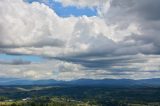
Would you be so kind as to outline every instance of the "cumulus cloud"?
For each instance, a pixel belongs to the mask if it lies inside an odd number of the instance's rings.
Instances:
[[[88,51],[89,51],[91,55],[95,52],[100,52],[101,50],[104,55],[106,55],[109,53],[106,51],[110,51],[109,55],[128,55],[147,54],[145,55],[152,54],[159,54],[159,39],[159,15],[157,15],[159,9],[158,9],[160,4],[158,0],[152,0],[154,1],[148,0],[143,0],[139,2],[138,0],[130,0],[132,1],[124,0],[112,0],[109,2],[109,7],[102,7],[101,14],[101,18],[98,17],[97,19],[89,18],[86,22],[86,19],[82,19],[84,20],[76,24],[80,27],[75,27],[75,31],[74,35],[80,36],[80,40],[75,40],[80,44],[84,44],[87,49],[87,53],[85,54],[89,54]],[[84,35],[87,39],[81,40]],[[89,39],[89,43],[85,43],[85,42],[88,38]],[[94,49],[90,51],[90,49],[89,45]],[[96,48],[104,48],[100,50]],[[105,48],[108,47],[112,47],[108,49]],[[99,23],[102,22],[103,24]],[[101,38],[102,35],[102,40]],[[94,43],[91,42],[93,41]],[[99,41],[98,43],[96,42]]]
[[[12,0],[14,1],[8,0],[4,0],[0,1],[0,17],[1,15],[0,26],[1,29],[0,34],[1,38],[0,43],[0,47],[3,48],[9,47],[9,48],[28,47],[41,47],[45,46],[60,47],[65,45],[64,40],[65,40],[65,36],[63,35],[67,35],[66,36],[71,33],[73,24],[69,24],[73,22],[71,21],[58,17],[55,12],[45,5],[37,2],[35,2],[31,4],[25,3],[24,1],[20,0]],[[74,23],[74,19],[70,18],[71,19]],[[66,30],[66,26],[67,24],[67,28]]]
[[[46,1],[28,3],[21,0],[0,0],[0,53],[16,55],[36,55],[52,60],[47,60],[47,62],[37,63],[27,62],[22,60],[6,61],[0,61],[0,67],[2,70],[1,76],[11,74],[20,78],[20,73],[22,73],[22,77],[29,78],[48,78],[61,79],[63,78],[68,80],[78,78],[107,78],[109,77],[114,78],[142,78],[153,77],[154,73],[159,73],[159,55],[160,51],[159,47],[160,37],[159,35],[160,31],[160,17],[159,12],[160,2],[157,0],[105,0],[86,0],[82,1],[78,0],[59,0],[61,1],[54,0],[55,2],[59,2],[66,6],[74,6],[82,8],[88,7],[97,9],[98,15],[90,17],[84,16],[76,17],[72,16],[64,18],[57,15],[55,11],[42,3]],[[144,74],[140,77],[139,72]]]

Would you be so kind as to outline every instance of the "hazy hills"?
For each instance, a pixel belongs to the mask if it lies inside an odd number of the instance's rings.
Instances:
[[[8,85],[64,85],[81,86],[160,86],[160,78],[154,79],[147,79],[139,80],[123,79],[104,79],[100,80],[86,79],[81,79],[69,81],[60,81],[51,79],[47,80],[29,80],[25,79],[9,78],[0,78],[0,84],[1,86]]]

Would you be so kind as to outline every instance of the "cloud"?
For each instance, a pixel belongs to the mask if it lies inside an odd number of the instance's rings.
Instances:
[[[29,61],[27,61],[19,59],[20,60],[13,60],[9,61],[5,60],[0,60],[0,64],[4,64],[13,65],[27,65],[32,63]]]
[[[100,0],[87,0],[83,1],[75,0],[55,0],[53,1],[60,2],[65,6],[72,6],[85,7],[95,7],[99,6],[99,2],[102,2],[102,0],[98,1]]]
[[[41,47],[48,46],[57,47],[61,47],[65,45],[64,40],[65,34],[66,36],[73,30],[69,28],[73,24],[69,25],[68,24],[73,22],[67,19],[59,18],[61,17],[57,16],[55,12],[48,7],[46,5],[35,2],[31,4],[26,3],[21,0],[17,0],[13,1],[9,0],[2,0],[0,3],[0,10],[1,8],[0,15],[1,18],[0,23],[0,29],[1,27],[0,34],[1,39],[0,42],[0,47],[3,48],[10,48],[29,47]],[[67,24],[67,28],[66,30],[66,25],[64,24]],[[74,18],[73,21],[74,23]]]
[[[2,61],[0,63],[0,67],[2,70],[1,76],[11,74],[18,77],[22,74],[22,77],[36,79],[44,78],[64,79],[66,80],[78,78],[109,78],[107,77],[116,78],[141,78],[154,77],[155,73],[159,76],[159,57],[160,51],[159,47],[160,38],[159,34],[160,22],[159,8],[160,2],[157,0],[111,0],[107,1],[95,0],[87,0],[83,1],[75,0],[65,0],[55,1],[61,3],[65,6],[76,6],[80,8],[88,7],[97,9],[99,15],[90,17],[84,16],[76,17],[72,16],[63,18],[57,15],[55,11],[42,3],[45,1],[28,3],[21,0],[0,0],[0,53],[14,55],[37,55],[49,59],[45,62],[37,63],[28,63],[24,60]],[[138,76],[140,72],[142,76]]]
[[[139,54],[152,55],[156,55],[160,53],[159,46],[159,27],[160,23],[159,19],[159,15],[157,15],[159,8],[160,2],[157,0],[143,0],[139,2],[138,0],[130,0],[132,1],[124,0],[110,0],[112,1],[106,3],[110,3],[108,7],[102,7],[100,11],[101,18],[98,17],[94,18],[89,18],[88,20],[84,18],[83,21],[78,22],[76,25],[80,27],[75,27],[75,35],[79,36],[79,39],[76,39],[76,44],[82,44],[86,45],[87,49],[80,55],[86,55],[90,56],[93,54],[101,56],[108,55],[135,55]],[[100,52],[101,51],[102,55],[96,52]],[[91,49],[90,47],[92,47],[92,51]],[[100,23],[102,22],[103,24]]]

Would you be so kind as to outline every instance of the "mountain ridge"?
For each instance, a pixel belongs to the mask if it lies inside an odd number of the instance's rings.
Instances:
[[[68,81],[56,80],[52,79],[42,80],[32,80],[26,79],[10,78],[0,78],[0,84],[1,86],[10,85],[70,85],[75,86],[73,85],[80,86],[160,86],[160,78],[144,79],[137,80],[129,79],[80,79]]]

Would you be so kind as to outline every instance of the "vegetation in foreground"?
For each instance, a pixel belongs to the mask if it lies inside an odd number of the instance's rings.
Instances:
[[[128,87],[106,87],[86,86],[8,86],[2,87],[0,87],[0,106],[160,106],[160,87]]]
[[[43,96],[41,97],[31,98],[27,98],[20,100],[8,100],[2,101],[0,102],[0,106],[91,106],[87,103],[85,103],[81,101],[78,101],[67,98],[53,97],[47,97]]]

